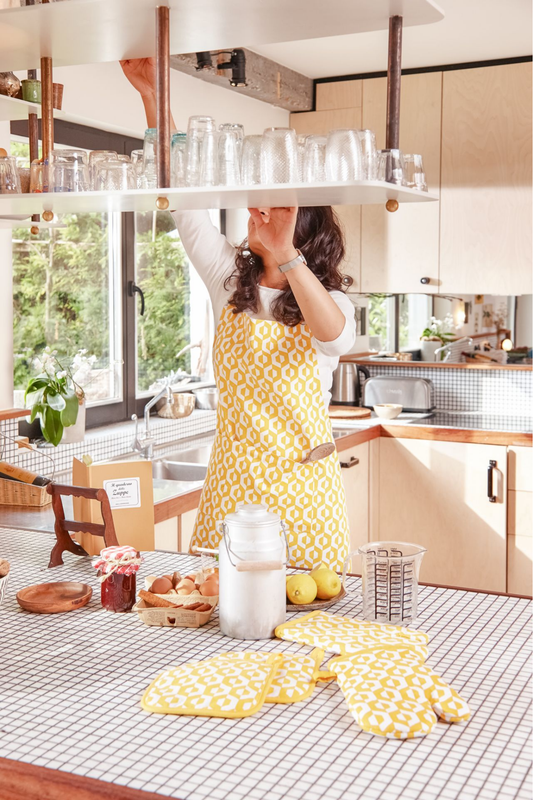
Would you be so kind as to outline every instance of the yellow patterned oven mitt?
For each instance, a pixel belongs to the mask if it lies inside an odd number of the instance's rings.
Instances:
[[[421,664],[427,657],[427,648],[428,636],[422,632],[394,626],[357,620],[352,618],[329,614],[322,611],[316,611],[278,626],[275,631],[276,636],[284,640],[317,647],[343,655],[353,655],[378,648],[407,648],[414,653]]]
[[[143,695],[141,705],[144,710],[155,713],[233,718],[250,716],[260,710],[268,694],[275,675],[282,662],[282,654],[248,652],[222,654],[208,660],[188,663],[165,671],[154,680]]]
[[[335,676],[355,720],[364,731],[389,738],[408,739],[422,736],[432,732],[438,718],[447,722],[457,722],[466,721],[470,715],[468,704],[436,674],[418,660],[415,652],[401,648],[397,650],[379,649],[353,656],[332,659],[328,664],[328,668]]]
[[[319,668],[324,658],[324,650],[316,648],[310,654],[297,654],[283,653],[283,663],[279,666],[265,701],[269,703],[294,703],[308,699],[313,693],[317,680],[331,680],[336,677],[331,673],[321,672]]]

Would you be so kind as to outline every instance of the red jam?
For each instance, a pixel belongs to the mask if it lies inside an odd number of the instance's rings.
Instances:
[[[103,607],[108,610],[114,612],[127,612],[131,610],[135,603],[136,597],[136,574],[119,574],[115,572],[107,577],[101,584],[101,602]]]

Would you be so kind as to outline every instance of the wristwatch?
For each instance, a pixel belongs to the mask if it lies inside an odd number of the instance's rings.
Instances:
[[[302,263],[307,266],[307,261],[300,250],[296,248],[298,254],[295,258],[288,262],[279,266],[278,264],[280,272],[285,273]]]

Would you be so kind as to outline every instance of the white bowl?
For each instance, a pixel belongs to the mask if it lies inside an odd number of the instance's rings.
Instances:
[[[398,404],[378,404],[373,406],[374,411],[378,416],[382,418],[391,420],[399,416],[403,409],[403,406]]]

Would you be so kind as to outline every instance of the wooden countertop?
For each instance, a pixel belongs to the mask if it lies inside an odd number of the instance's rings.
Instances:
[[[340,361],[359,364],[369,367],[376,366],[417,368],[422,369],[428,368],[433,369],[445,369],[504,370],[512,370],[533,371],[533,365],[503,364],[496,364],[491,362],[483,363],[446,363],[415,361],[403,361],[371,360],[364,356],[358,356],[355,354],[341,357]]]
[[[14,408],[12,409],[6,409],[0,410],[0,421],[22,417],[31,415],[31,409],[26,409]]]

